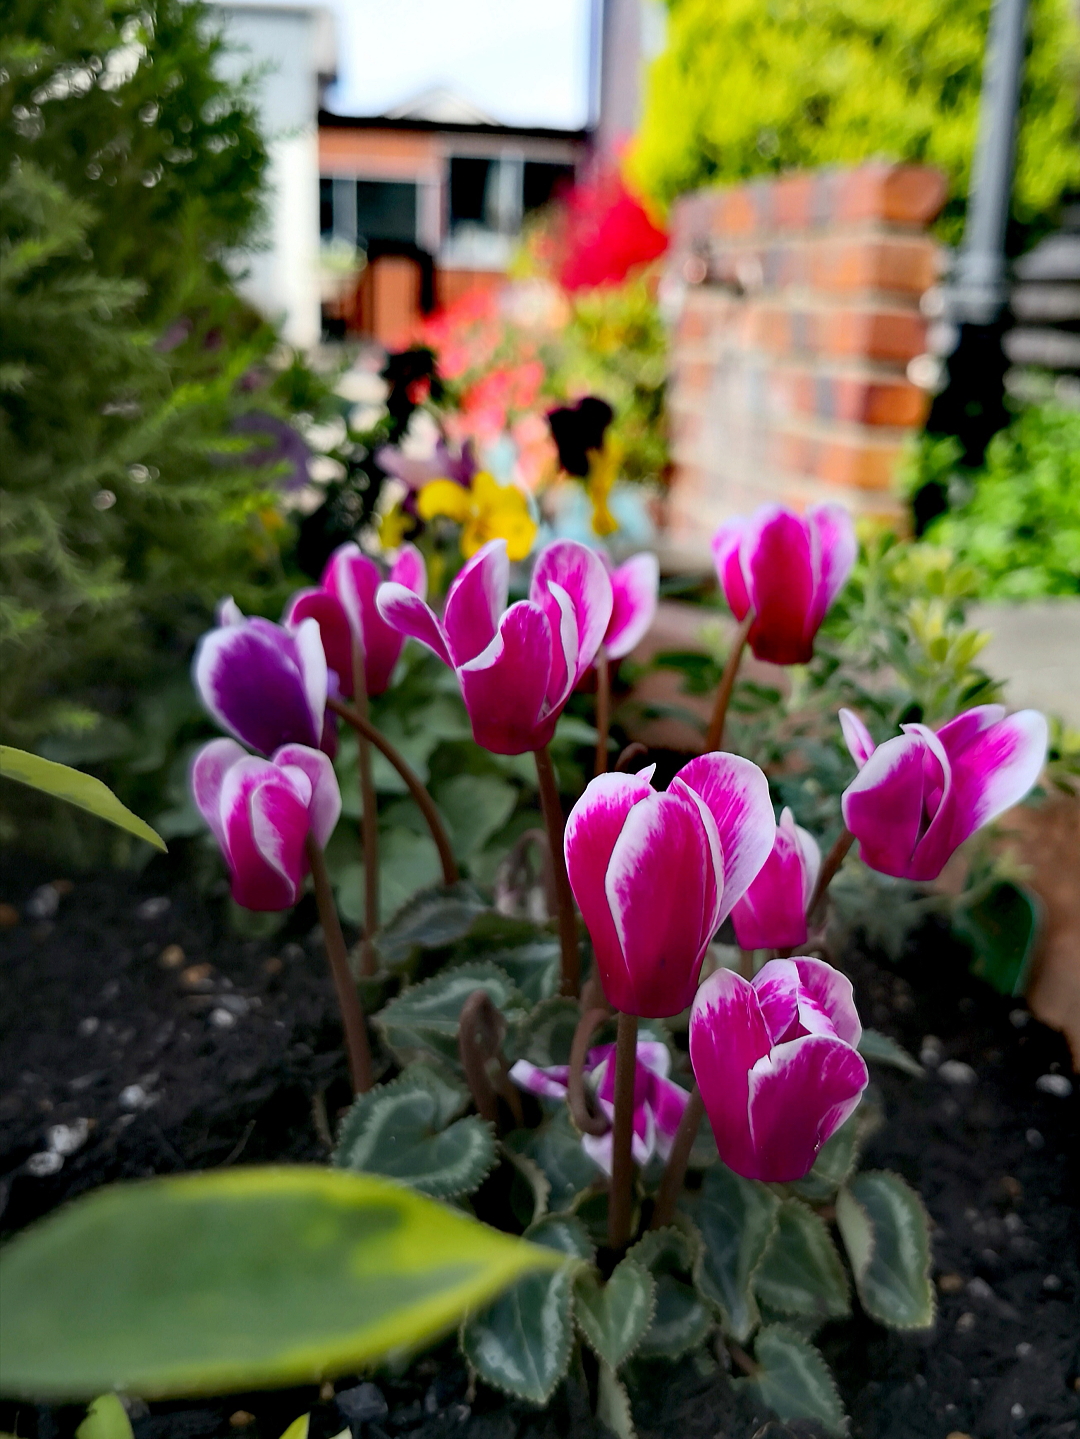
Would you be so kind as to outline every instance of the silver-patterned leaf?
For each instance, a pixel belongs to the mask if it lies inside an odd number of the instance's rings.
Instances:
[[[626,1389],[612,1368],[601,1361],[599,1368],[597,1390],[597,1406],[596,1417],[619,1439],[636,1439],[636,1432],[633,1422],[630,1400]]]
[[[507,1144],[530,1157],[539,1165],[550,1185],[549,1208],[556,1212],[571,1209],[579,1193],[603,1179],[603,1173],[582,1148],[580,1136],[571,1123],[567,1110],[563,1106],[539,1130],[517,1130],[507,1137]]]
[[[432,1197],[448,1198],[472,1193],[496,1164],[496,1149],[493,1128],[475,1115],[449,1122],[463,1106],[465,1096],[426,1066],[416,1065],[388,1085],[380,1085],[357,1098],[344,1119],[332,1163],[339,1168],[386,1175]]]
[[[650,1326],[654,1314],[656,1286],[650,1271],[628,1257],[618,1264],[605,1284],[601,1284],[594,1272],[584,1271],[577,1276],[574,1293],[575,1317],[579,1328],[590,1346],[600,1359],[615,1371],[634,1353]]]
[[[837,1222],[852,1265],[860,1301],[868,1314],[887,1326],[905,1330],[931,1327],[935,1316],[935,1293],[929,1277],[931,1257],[927,1216],[919,1196],[897,1175],[882,1171],[870,1171],[857,1175],[837,1197]]]
[[[842,1437],[847,1431],[847,1421],[835,1382],[820,1352],[810,1343],[786,1325],[774,1324],[761,1329],[755,1341],[755,1357],[760,1368],[754,1377],[736,1383],[754,1386],[765,1404],[783,1420],[816,1419],[831,1434]]]
[[[415,950],[439,947],[452,943],[468,934],[478,916],[490,908],[477,890],[466,881],[449,886],[435,886],[413,895],[394,915],[377,936],[376,943],[383,964],[392,968],[407,961]]]
[[[823,1203],[832,1199],[854,1169],[858,1157],[860,1134],[860,1123],[857,1109],[822,1147],[810,1172],[805,1178],[791,1184],[791,1190],[799,1197],[813,1203]]]
[[[551,1184],[538,1164],[525,1153],[519,1152],[506,1144],[502,1144],[499,1151],[515,1171],[510,1193],[510,1204],[516,1219],[524,1227],[537,1222],[548,1213],[551,1190]]]
[[[573,1214],[555,1213],[546,1216],[526,1229],[524,1237],[535,1243],[565,1254],[569,1259],[591,1263],[595,1260],[595,1250],[585,1227]]]
[[[850,1312],[849,1287],[841,1260],[826,1225],[806,1204],[794,1197],[783,1201],[777,1213],[777,1224],[754,1276],[753,1284],[757,1296],[773,1310],[818,1320],[840,1317]]]
[[[742,1178],[719,1162],[706,1172],[694,1215],[702,1240],[702,1249],[695,1267],[694,1280],[699,1291],[719,1308],[725,1328],[740,1343],[748,1339],[759,1319],[751,1282],[774,1230],[780,1201],[764,1184]]]
[[[513,1061],[523,1059],[542,1068],[568,1064],[574,1033],[581,1015],[577,1001],[565,997],[553,996],[542,1000],[524,1016],[516,1027],[506,1046],[508,1057]]]
[[[483,989],[507,1018],[515,1021],[524,1003],[508,976],[495,965],[474,962],[444,971],[427,981],[406,988],[375,1017],[375,1022],[383,1032],[390,1047],[402,1058],[420,1058],[433,1054],[458,1066],[458,1036],[460,1013],[465,1001],[478,989]]]
[[[713,1315],[691,1285],[665,1272],[656,1278],[656,1296],[653,1320],[637,1351],[638,1357],[660,1357],[677,1360],[704,1341],[716,1322]]]
[[[892,1066],[916,1077],[925,1076],[925,1070],[921,1064],[900,1045],[888,1036],[873,1029],[863,1029],[857,1049],[866,1060]]]

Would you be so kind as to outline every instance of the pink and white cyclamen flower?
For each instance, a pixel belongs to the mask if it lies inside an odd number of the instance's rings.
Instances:
[[[230,871],[232,896],[240,906],[257,911],[275,911],[292,907],[299,898],[308,867],[304,844],[310,832],[321,849],[332,834],[341,810],[340,792],[332,765],[326,754],[305,745],[284,745],[268,760],[248,755],[235,740],[224,738],[210,741],[195,755],[190,776],[194,802],[217,840]]]
[[[595,777],[575,805],[566,823],[564,849],[570,883],[589,932],[604,991],[610,1003],[625,1013],[652,1018],[671,1016],[685,1009],[693,998],[706,947],[765,861],[773,845],[775,822],[765,774],[750,761],[727,753],[709,753],[692,760],[680,770],[664,794],[651,788],[652,767],[634,775],[614,773]]]
[[[387,582],[378,589],[377,606],[387,624],[425,644],[456,673],[476,742],[497,754],[519,754],[545,746],[574,687],[592,663],[607,630],[612,610],[612,585],[601,558],[587,547],[571,540],[550,544],[537,558],[527,599],[507,607],[510,573],[506,542],[497,538],[485,544],[462,569],[449,589],[441,621],[420,597],[397,582]]]
[[[964,712],[935,732],[923,723],[902,725],[902,733],[877,747],[863,722],[850,710],[839,711],[846,746],[861,771],[841,797],[845,824],[858,841],[862,860],[877,872],[918,882],[936,879],[952,854],[971,834],[1023,799],[1037,781],[1046,759],[1048,728],[1044,715],[1029,709],[1007,716],[1003,705],[982,705]]]
[[[796,824],[790,808],[785,808],[778,823],[772,850],[745,893],[734,906],[731,917],[739,946],[745,950],[772,948],[793,950],[807,941],[807,911],[821,867],[821,853],[816,841],[808,831]]]
[[[862,1032],[849,980],[822,960],[801,957],[768,961],[750,982],[728,969],[718,969],[701,984],[691,1010],[689,1045],[693,1069],[723,1162],[742,1177],[768,1182],[790,1182],[803,1178],[812,1167],[820,1148],[853,1112],[868,1081],[867,1067],[857,1048]]]
[[[633,1160],[642,1167],[656,1154],[666,1162],[689,1096],[688,1092],[669,1078],[671,1059],[667,1046],[659,1041],[642,1037],[637,1040],[632,1143]],[[589,1050],[583,1070],[598,1106],[611,1124],[614,1118],[615,1046],[609,1043]],[[569,1071],[567,1066],[538,1067],[526,1061],[518,1061],[510,1068],[510,1077],[517,1086],[540,1097],[566,1101]],[[612,1133],[610,1127],[604,1135],[582,1134],[581,1147],[609,1178],[612,1170]]]
[[[640,642],[651,627],[657,611],[659,582],[659,563],[656,555],[648,551],[632,556],[616,568],[607,559],[605,551],[599,553],[608,570],[613,592],[613,603],[611,616],[604,638],[604,645],[609,659],[618,660],[630,653]]]

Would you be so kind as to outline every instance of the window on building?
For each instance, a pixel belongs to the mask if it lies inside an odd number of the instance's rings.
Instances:
[[[542,207],[564,190],[572,185],[574,178],[574,168],[571,164],[530,161],[526,161],[524,165],[523,194],[523,212],[528,214]]]
[[[370,241],[396,241],[414,244],[417,237],[417,187],[416,183],[360,180],[356,186],[356,220],[359,244],[364,248]]]
[[[453,233],[461,224],[482,225],[486,223],[486,198],[490,172],[495,162],[485,158],[463,157],[452,157],[450,161],[450,228]]]

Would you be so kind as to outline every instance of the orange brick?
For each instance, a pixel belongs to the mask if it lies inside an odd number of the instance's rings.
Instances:
[[[914,311],[883,310],[847,310],[823,313],[819,318],[818,334],[820,347],[825,353],[849,355],[882,360],[907,361],[925,350],[926,322]]]
[[[918,427],[925,421],[930,397],[922,390],[906,381],[880,382],[848,378],[835,380],[835,397],[834,418],[853,421],[873,426]]]
[[[890,165],[879,163],[865,165],[853,170],[837,172],[833,214],[836,220],[847,222],[868,219],[880,219],[897,223],[926,225],[938,214],[947,196],[947,182],[941,172],[928,167],[913,165]]]
[[[812,172],[796,172],[782,177],[773,184],[773,213],[775,226],[780,229],[790,231],[803,231],[809,229],[812,224],[815,177]]]
[[[925,238],[881,238],[861,240],[830,238],[817,241],[809,248],[809,277],[812,284],[824,290],[845,292],[863,289],[878,289],[920,294],[932,284],[936,277],[937,250],[933,242]]]
[[[862,443],[844,438],[837,438],[821,442],[816,455],[814,472],[820,479],[832,485],[863,490],[886,490],[891,487],[902,448],[898,445],[885,446]]]
[[[752,235],[758,228],[758,217],[753,195],[747,187],[737,187],[724,192],[722,210],[715,216],[715,223],[724,235]]]

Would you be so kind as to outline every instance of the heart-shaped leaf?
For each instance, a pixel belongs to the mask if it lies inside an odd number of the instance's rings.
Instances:
[[[542,1068],[568,1064],[574,1033],[581,1016],[577,1001],[564,997],[554,996],[542,1000],[524,1016],[516,1027],[508,1045],[508,1056],[514,1060],[523,1059]]]
[[[764,1403],[776,1413],[781,1420],[816,1419],[830,1434],[841,1436],[847,1431],[847,1421],[835,1382],[821,1354],[812,1344],[786,1325],[774,1324],[761,1329],[755,1341],[755,1357],[760,1368],[754,1378],[735,1382],[754,1386]]]
[[[483,989],[509,1020],[517,1021],[524,1003],[506,974],[495,966],[483,963],[469,963],[442,972],[426,982],[406,988],[375,1017],[375,1022],[382,1030],[390,1047],[402,1058],[423,1057],[432,1053],[459,1066],[458,1037],[460,1014],[465,1001],[478,989]]]
[[[743,1178],[719,1163],[706,1172],[694,1214],[703,1243],[695,1269],[695,1283],[701,1293],[719,1307],[725,1329],[741,1343],[748,1339],[759,1319],[751,1282],[776,1226],[779,1198],[763,1184]]]
[[[434,1198],[448,1198],[472,1193],[496,1164],[496,1146],[492,1126],[474,1115],[450,1122],[464,1106],[468,1096],[424,1065],[416,1064],[391,1083],[376,1087],[356,1099],[343,1122],[332,1163],[339,1168],[386,1175]]]
[[[611,1367],[601,1361],[599,1367],[597,1389],[597,1419],[619,1439],[636,1439],[629,1396],[625,1387]]]
[[[953,920],[953,929],[972,949],[971,972],[1005,995],[1023,994],[1040,924],[1040,901],[1028,888],[1006,881],[1002,881],[972,903],[958,905]]]
[[[656,1300],[653,1320],[637,1351],[639,1357],[664,1357],[675,1361],[703,1342],[715,1323],[712,1311],[683,1276],[692,1272],[700,1246],[700,1237],[671,1226],[648,1232],[626,1255],[649,1270],[656,1282]]]
[[[178,1396],[316,1383],[432,1339],[525,1273],[550,1270],[559,1262],[548,1249],[521,1242],[386,1179],[314,1166],[236,1168],[110,1186],[86,1195],[18,1235],[0,1255],[0,1390],[11,1395],[46,1400],[84,1399],[113,1387],[147,1397]],[[566,1277],[567,1327],[571,1279]]]
[[[432,795],[446,821],[452,846],[457,857],[466,862],[481,850],[493,834],[503,826],[515,808],[518,792],[517,787],[494,775],[457,774],[436,787]]]
[[[837,1222],[854,1271],[857,1292],[865,1311],[880,1322],[896,1329],[929,1328],[935,1320],[935,1293],[929,1275],[931,1257],[927,1216],[919,1196],[897,1175],[882,1171],[870,1171],[857,1175],[837,1197]]]
[[[819,1320],[843,1316],[850,1312],[850,1299],[847,1279],[838,1253],[825,1223],[800,1199],[790,1198],[782,1202],[777,1213],[777,1224],[755,1273],[753,1283],[756,1296],[773,1310]]]
[[[900,1045],[888,1036],[873,1029],[863,1029],[857,1048],[865,1060],[889,1065],[917,1077],[922,1077],[925,1073],[924,1067]]]
[[[616,1267],[605,1284],[600,1283],[594,1272],[584,1271],[577,1276],[574,1293],[575,1317],[579,1328],[592,1349],[613,1370],[617,1370],[635,1351],[650,1326],[654,1314],[656,1284],[649,1271],[632,1259],[626,1258]]]
[[[466,881],[450,886],[437,886],[413,895],[395,914],[377,936],[376,943],[383,964],[391,968],[405,963],[415,951],[451,944],[467,934],[478,916],[490,908],[476,889]]]
[[[549,1208],[556,1212],[570,1209],[581,1192],[603,1179],[601,1170],[582,1148],[580,1135],[574,1129],[564,1105],[539,1130],[518,1130],[507,1137],[506,1144],[533,1159],[544,1173],[550,1185]]]

